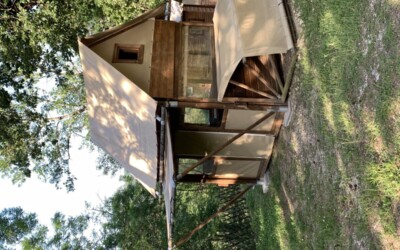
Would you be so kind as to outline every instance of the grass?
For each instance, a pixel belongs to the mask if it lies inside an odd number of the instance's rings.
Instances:
[[[400,249],[400,72],[400,30],[400,5],[398,1],[334,0],[315,1],[305,0],[293,0],[291,5],[301,22],[299,33],[299,59],[290,97],[293,105],[293,117],[289,127],[282,129],[271,167],[273,184],[269,194],[265,195],[257,188],[248,195],[248,203],[253,216],[253,226],[258,235],[258,249],[351,249],[355,248],[378,249]]]

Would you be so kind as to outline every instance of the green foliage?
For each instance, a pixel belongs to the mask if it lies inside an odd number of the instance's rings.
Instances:
[[[99,208],[100,216],[106,220],[102,227],[102,237],[105,249],[119,248],[120,249],[161,249],[166,246],[165,221],[164,203],[161,200],[155,199],[139,184],[129,183],[125,188],[120,190],[112,197],[106,201],[104,205]]]
[[[73,190],[74,175],[69,171],[69,154],[70,140],[73,135],[78,135],[88,139],[87,130],[88,121],[85,112],[85,99],[84,86],[78,58],[78,49],[77,38],[106,29],[129,20],[155,5],[161,1],[127,1],[123,0],[113,1],[94,0],[84,1],[73,0],[69,1],[36,1],[29,1],[21,0],[13,1],[1,0],[0,5],[0,37],[2,42],[0,46],[0,174],[12,178],[14,182],[22,182],[33,173],[59,187],[62,182],[68,190]],[[52,88],[48,86],[45,90],[39,86],[45,79],[54,83]]]
[[[55,232],[53,236],[48,240],[47,244],[47,248],[68,250],[69,249],[93,249],[93,246],[90,240],[87,239],[84,233],[88,226],[89,216],[82,216],[72,217],[66,218],[62,213],[56,213],[52,219],[53,228]]]
[[[38,222],[36,218],[36,214],[30,213],[25,213],[22,208],[18,207],[13,208],[7,208],[2,210],[0,214],[0,248],[6,248],[7,245],[18,243],[22,238],[31,233],[36,226],[37,226]]]
[[[215,212],[216,212],[220,204],[217,195],[218,189],[215,185],[210,185],[180,184],[179,184],[176,196],[175,219],[174,240],[179,240],[192,230],[209,216]],[[215,223],[212,222],[196,233],[187,243],[182,245],[179,249],[213,249],[212,239],[216,232]]]

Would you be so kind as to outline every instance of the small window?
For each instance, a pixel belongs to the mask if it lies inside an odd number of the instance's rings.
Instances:
[[[143,61],[144,45],[121,44],[120,44],[115,44],[114,51],[113,59],[113,63],[135,63],[139,64],[143,63]]]
[[[212,127],[220,127],[223,114],[223,110],[221,109],[209,109],[191,108],[187,107],[182,109],[183,113],[183,124],[188,125],[196,125]]]
[[[200,174],[211,175],[215,174],[216,168],[214,161],[214,158],[210,158],[191,171],[190,170],[189,174]],[[198,162],[201,158],[197,159],[191,158],[179,158],[178,161],[178,165],[179,167],[178,172],[181,173],[187,169],[189,167]]]

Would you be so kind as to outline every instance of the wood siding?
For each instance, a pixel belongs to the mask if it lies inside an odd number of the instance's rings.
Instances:
[[[175,90],[174,89],[175,73],[174,75],[175,61],[175,53],[176,33],[176,29],[178,29],[179,24],[172,22],[165,21],[161,20],[156,20],[155,23],[154,33],[153,50],[151,67],[150,90],[150,94],[152,97],[165,98],[173,98]]]
[[[213,16],[214,12],[214,6],[201,6],[189,5],[185,5],[183,8],[183,16],[182,20],[185,21],[191,22],[195,22],[212,23]]]

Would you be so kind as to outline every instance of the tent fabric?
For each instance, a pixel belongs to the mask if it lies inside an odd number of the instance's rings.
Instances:
[[[81,38],[81,42],[90,47],[95,45],[121,33],[137,25],[150,19],[150,18],[154,18],[158,16],[164,15],[165,13],[166,4],[162,3],[153,9],[146,12],[140,16],[120,25],[109,29],[84,38]]]
[[[222,101],[224,95],[228,84],[231,77],[242,58],[261,55],[280,53],[284,53],[291,48],[293,48],[293,44],[282,0],[218,0],[216,6],[213,19],[215,40],[216,65],[218,92],[218,100]]]
[[[166,127],[166,132],[165,155],[164,160],[165,158],[165,167],[163,185],[163,192],[165,205],[167,225],[167,230],[168,244],[170,250],[172,247],[172,235],[174,216],[175,189],[176,185],[174,178],[174,164],[172,146],[171,134],[168,119],[167,117],[165,125]]]
[[[155,197],[155,192],[157,177],[157,157],[156,114],[157,102],[116,69],[81,42],[79,42],[79,48],[81,60],[83,67],[83,72],[86,89],[90,127],[91,140],[115,159],[129,172]]]

